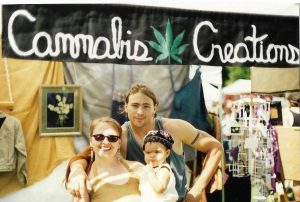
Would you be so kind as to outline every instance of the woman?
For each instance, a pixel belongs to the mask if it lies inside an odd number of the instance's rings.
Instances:
[[[103,202],[119,201],[118,202],[140,201],[139,182],[138,176],[135,171],[143,167],[141,163],[125,160],[121,158],[120,151],[122,129],[117,121],[108,117],[104,117],[92,121],[90,127],[90,147],[75,158],[71,160],[67,169],[66,180],[76,172],[76,168],[72,168],[72,172],[70,174],[70,165],[77,158],[83,158],[89,161],[89,164],[86,170],[88,180],[92,189],[89,195],[83,194],[80,200],[82,201]],[[73,193],[76,197],[80,193]]]

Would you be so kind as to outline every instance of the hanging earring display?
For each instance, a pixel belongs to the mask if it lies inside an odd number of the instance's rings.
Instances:
[[[230,136],[225,136],[225,140],[230,141],[230,146],[226,148],[229,155],[227,159],[232,160],[229,162],[229,170],[232,174],[233,177],[251,176],[251,181],[252,197],[258,199],[267,197],[269,193],[269,187],[271,186],[272,168],[274,164],[274,160],[271,155],[268,155],[268,151],[272,151],[272,139],[271,130],[268,126],[270,114],[270,103],[258,97],[246,97],[233,102],[234,113],[230,123],[231,125]]]

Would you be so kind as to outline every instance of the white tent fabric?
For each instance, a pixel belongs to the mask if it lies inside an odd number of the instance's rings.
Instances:
[[[220,66],[201,66],[201,70],[200,68],[201,73],[201,77],[202,81],[205,81],[217,87],[222,85],[222,67]]]
[[[218,101],[221,94],[221,91],[217,88],[211,84],[207,81],[206,80],[202,80],[202,85],[204,93],[204,98],[206,102],[214,102]]]
[[[223,88],[223,90],[222,90],[224,95],[238,95],[240,94],[251,93],[251,80],[243,79],[239,79],[237,80],[231,84]]]
[[[217,88],[222,85],[222,67],[216,66],[205,66],[201,65],[199,70],[201,73],[202,88],[203,88],[205,103],[206,103],[206,107],[209,108],[209,107],[212,102],[219,101],[219,97],[221,96],[221,91]],[[195,72],[199,66],[195,65],[191,65],[190,67],[189,78],[192,79],[195,73]]]
[[[213,111],[213,106],[214,102],[218,102],[220,99],[221,94],[222,78],[222,67],[220,66],[201,66],[200,70],[201,74],[202,84],[206,106],[208,110],[209,111]]]

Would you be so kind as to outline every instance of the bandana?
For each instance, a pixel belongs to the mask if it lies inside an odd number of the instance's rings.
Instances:
[[[164,145],[167,149],[171,149],[174,142],[174,141],[171,135],[161,130],[152,130],[151,132],[150,130],[144,138],[143,150],[144,150],[145,144],[149,142],[158,142]]]

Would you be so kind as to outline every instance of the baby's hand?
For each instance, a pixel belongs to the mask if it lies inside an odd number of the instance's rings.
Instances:
[[[150,165],[146,165],[144,169],[146,173],[154,172],[154,170],[152,166]]]
[[[149,165],[153,168],[154,167],[153,164],[152,160],[151,162],[150,160]]]
[[[152,175],[155,174],[155,171],[153,167],[153,163],[150,161],[145,167],[145,173],[149,178],[149,174],[150,176],[154,176]]]

